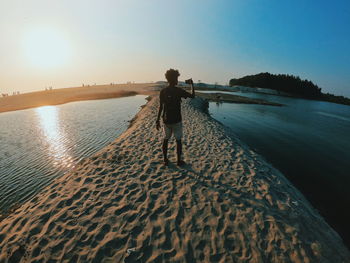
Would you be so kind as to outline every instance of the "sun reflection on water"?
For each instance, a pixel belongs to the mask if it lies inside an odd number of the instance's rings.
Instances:
[[[73,165],[73,159],[70,155],[67,148],[66,143],[67,137],[59,122],[59,109],[55,106],[44,106],[35,109],[36,114],[39,120],[39,128],[42,136],[45,140],[48,147],[48,154],[53,160],[54,166],[65,167],[67,168]]]

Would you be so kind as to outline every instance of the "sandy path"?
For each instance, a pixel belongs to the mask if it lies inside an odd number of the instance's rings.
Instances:
[[[132,126],[113,143],[90,158],[83,161],[70,173],[59,179],[0,223],[0,262],[350,262],[350,255],[337,234],[333,231],[295,188],[277,171],[236,139],[227,136],[223,126],[201,111],[203,100],[197,99],[183,103],[184,129],[184,146],[185,158],[189,164],[181,169],[172,164],[168,169],[161,164],[161,133],[155,131],[154,126],[158,100],[154,98],[141,110]],[[175,147],[173,139],[169,151],[171,162],[175,162]]]

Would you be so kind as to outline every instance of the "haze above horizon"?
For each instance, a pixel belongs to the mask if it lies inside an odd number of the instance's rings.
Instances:
[[[202,82],[226,84],[230,79],[263,72],[269,72],[275,74],[293,74],[312,81],[326,92],[350,97],[350,2],[343,0],[334,2],[324,1],[297,1],[219,0],[204,0],[199,2],[194,0],[181,0],[174,2],[155,0],[144,1],[128,0],[109,1],[105,0],[48,1],[40,0],[24,1],[14,0],[10,1],[0,0],[0,33],[2,37],[0,44],[0,93],[24,92],[42,90],[46,87],[60,88],[78,86],[82,84],[123,83],[128,81],[145,82],[163,80],[165,71],[170,68],[180,69],[180,80],[191,77]]]

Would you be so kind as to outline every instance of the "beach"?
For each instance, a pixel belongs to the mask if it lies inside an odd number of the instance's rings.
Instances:
[[[219,103],[225,102],[232,103],[254,104],[264,105],[277,106],[283,106],[283,104],[277,103],[272,102],[260,99],[256,99],[235,95],[227,94],[218,92],[212,93],[205,93],[197,92],[197,95],[209,101],[213,101]]]
[[[139,83],[135,84],[124,84],[102,85],[96,85],[77,87],[64,88],[33,92],[3,97],[0,97],[0,113],[4,112],[20,110],[51,105],[57,105],[76,101],[93,100],[133,96],[137,94],[148,95],[153,95],[158,94],[159,90],[166,84],[144,83]],[[271,102],[257,99],[247,98],[242,96],[223,94],[218,92],[214,94],[197,93],[202,97],[209,100],[217,101],[217,96],[220,96],[220,101],[225,102],[272,105],[277,106],[281,106],[283,105]]]
[[[135,94],[142,94],[147,95],[154,94],[158,87],[157,85],[150,83],[141,83],[139,84],[124,84],[102,85],[96,85],[77,87],[64,88],[33,92],[4,97],[0,97],[0,113],[3,112],[13,111],[50,105],[57,105],[75,101],[90,100],[114,98],[137,95]]]
[[[133,119],[129,128],[113,142],[94,155],[81,161],[72,171],[59,178],[0,222],[0,262],[213,262],[350,262],[350,254],[337,233],[333,230],[295,187],[279,172],[206,113],[207,103],[201,98],[185,100],[182,106],[184,129],[184,155],[187,165],[179,168],[175,164],[175,143],[173,138],[169,146],[170,167],[163,167],[161,147],[162,132],[155,129],[155,121],[159,102],[157,96],[151,96],[148,103]]]

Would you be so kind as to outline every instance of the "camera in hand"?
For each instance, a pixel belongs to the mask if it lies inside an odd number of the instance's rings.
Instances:
[[[185,83],[188,84],[193,84],[193,82],[192,78],[190,79],[185,80]]]

